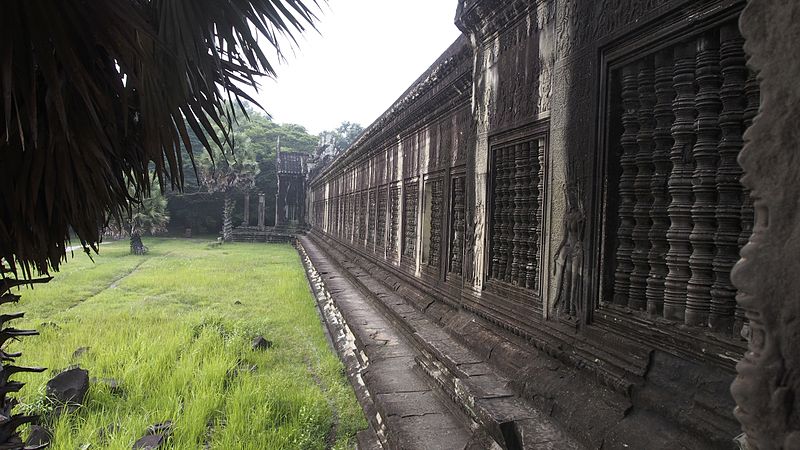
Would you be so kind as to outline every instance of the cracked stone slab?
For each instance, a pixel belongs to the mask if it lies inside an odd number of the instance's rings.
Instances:
[[[470,435],[462,432],[462,427],[452,415],[438,414],[430,414],[422,416],[401,418],[396,416],[390,417],[387,420],[390,429],[396,430],[402,435],[402,439],[390,439],[398,449],[431,450],[444,450],[463,449],[470,441]]]
[[[447,409],[435,395],[432,391],[426,391],[422,392],[415,392],[384,394],[377,394],[376,398],[384,404],[384,409],[388,416],[396,415],[402,417],[417,417],[437,413],[448,413]]]

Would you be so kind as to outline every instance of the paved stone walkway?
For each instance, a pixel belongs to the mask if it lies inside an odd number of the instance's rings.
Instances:
[[[325,286],[335,299],[336,306],[352,334],[365,366],[360,374],[374,406],[374,417],[367,417],[380,438],[388,448],[443,450],[473,448],[486,448],[473,440],[473,433],[465,424],[464,418],[449,408],[444,398],[437,394],[436,387],[431,384],[415,360],[416,352],[396,328],[347,278],[343,277],[311,240],[303,238],[301,242]]]
[[[355,343],[367,364],[363,372],[364,389],[372,390],[369,402],[377,412],[374,428],[390,448],[506,449],[573,450],[583,448],[546,414],[535,409],[508,388],[509,380],[491,367],[485,355],[478,355],[456,340],[397,292],[397,280],[377,266],[370,265],[369,272],[357,263],[360,258],[333,243],[321,250],[312,238],[302,238],[301,243],[330,293],[330,302],[337,305],[344,321],[352,328]],[[412,291],[404,290],[405,295],[421,295]],[[425,304],[416,298],[414,304]]]

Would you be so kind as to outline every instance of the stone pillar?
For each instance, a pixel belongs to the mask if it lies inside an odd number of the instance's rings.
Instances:
[[[745,172],[743,182],[751,191],[756,217],[752,235],[741,253],[742,258],[733,270],[732,279],[739,291],[736,299],[750,320],[749,349],[737,366],[738,376],[732,386],[732,393],[738,405],[734,413],[743,426],[750,449],[800,449],[800,301],[797,294],[800,290],[800,214],[800,125],[800,61],[796,44],[800,39],[800,1],[750,0],[740,21],[750,68],[759,73],[762,100],[760,113],[745,135],[746,144],[738,159]]]
[[[258,208],[258,227],[263,230],[265,227],[265,212],[266,214],[265,205],[265,194],[262,193],[258,194],[259,199]]]
[[[244,197],[244,209],[243,218],[244,226],[247,227],[250,225],[250,194],[246,193]]]

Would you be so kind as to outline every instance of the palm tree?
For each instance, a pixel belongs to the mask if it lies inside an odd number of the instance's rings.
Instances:
[[[65,258],[71,229],[86,251],[97,250],[102,222],[109,215],[120,217],[133,201],[140,201],[149,195],[153,184],[180,189],[183,184],[181,145],[191,148],[188,130],[193,130],[208,151],[230,139],[226,131],[237,118],[231,111],[244,99],[255,103],[241,87],[244,83],[254,86],[258,75],[274,75],[273,62],[280,54],[279,42],[313,25],[316,18],[302,0],[38,0],[0,2],[0,211],[0,303],[13,301],[12,287],[57,270]],[[22,449],[16,427],[29,418],[11,415],[12,402],[4,394],[20,387],[4,379],[0,384],[0,449]],[[269,58],[259,41],[279,51]],[[4,361],[19,355],[1,355]],[[214,131],[214,127],[223,130],[221,138]]]
[[[159,192],[154,191],[151,196],[132,206],[130,215],[122,217],[112,217],[109,221],[109,230],[113,236],[128,236],[130,240],[131,254],[142,255],[149,250],[142,242],[142,234],[154,234],[165,231],[170,219],[167,209],[167,199]]]

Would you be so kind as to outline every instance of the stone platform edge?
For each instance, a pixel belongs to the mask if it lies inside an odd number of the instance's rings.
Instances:
[[[362,450],[380,450],[386,448],[386,439],[385,426],[377,413],[373,398],[362,376],[364,370],[366,366],[365,358],[357,343],[357,338],[351,330],[344,317],[338,309],[330,293],[308,254],[300,241],[296,239],[294,243],[302,261],[310,289],[313,295],[321,320],[325,325],[325,330],[330,344],[337,354],[345,367],[347,377],[355,392],[356,397],[364,412],[369,425],[367,429],[360,431],[357,435],[357,449]]]

